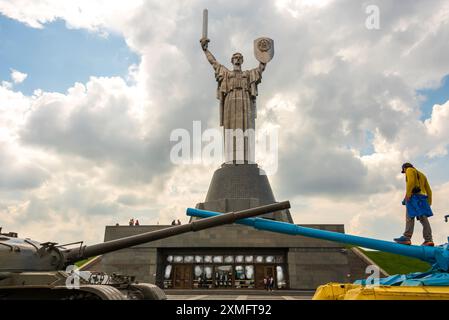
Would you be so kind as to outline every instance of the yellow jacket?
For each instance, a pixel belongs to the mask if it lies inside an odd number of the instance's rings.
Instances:
[[[426,177],[423,173],[414,168],[408,167],[410,168],[406,168],[405,175],[406,173],[406,195],[407,197],[411,197],[412,193],[412,191],[415,187],[419,186],[421,190],[420,194],[427,195],[428,197],[428,202],[430,206],[432,203],[432,192],[430,186]],[[419,179],[417,178],[418,176],[419,174]]]

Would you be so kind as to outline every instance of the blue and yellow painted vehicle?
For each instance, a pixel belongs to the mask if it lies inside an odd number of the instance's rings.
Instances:
[[[248,218],[236,221],[236,223],[249,226],[261,230],[293,235],[298,235],[332,241],[401,255],[422,260],[432,265],[431,269],[425,272],[419,272],[403,275],[395,275],[379,279],[375,284],[367,283],[367,280],[359,280],[352,284],[330,283],[318,287],[313,298],[317,300],[442,300],[449,300],[449,243],[433,247],[397,244],[392,242],[334,232],[304,227],[298,225],[261,218]],[[205,218],[220,215],[220,213],[196,209],[188,209],[186,215]]]

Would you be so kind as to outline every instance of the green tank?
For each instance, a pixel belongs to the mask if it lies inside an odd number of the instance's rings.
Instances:
[[[156,285],[147,283],[136,283],[133,276],[124,276],[116,274],[110,275],[80,271],[75,268],[74,264],[78,261],[110,252],[161,239],[189,232],[201,230],[226,224],[230,224],[240,219],[282,210],[290,208],[290,202],[286,201],[263,206],[194,221],[184,225],[180,225],[97,244],[86,246],[81,241],[63,245],[52,242],[43,243],[26,238],[19,238],[17,233],[0,233],[0,299],[67,299],[71,300],[84,299],[96,299],[111,300],[144,299],[161,300],[166,299],[165,293]],[[66,246],[80,244],[72,249]]]

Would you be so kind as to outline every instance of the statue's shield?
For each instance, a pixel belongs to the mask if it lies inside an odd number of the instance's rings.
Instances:
[[[264,63],[268,63],[273,58],[274,54],[274,41],[269,38],[263,37],[255,40],[254,41],[254,52],[256,59],[260,62]]]

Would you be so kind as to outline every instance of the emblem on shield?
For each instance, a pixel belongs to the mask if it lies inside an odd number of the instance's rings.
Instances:
[[[268,63],[273,58],[274,54],[274,41],[269,38],[264,37],[254,40],[254,53],[257,60],[262,63]]]

